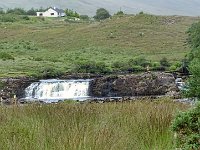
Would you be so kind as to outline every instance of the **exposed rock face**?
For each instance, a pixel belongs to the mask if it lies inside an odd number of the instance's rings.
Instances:
[[[1,86],[0,89],[1,90],[0,93],[0,97],[3,99],[9,99],[14,97],[14,95],[16,95],[18,99],[19,98],[20,98],[24,96],[24,92],[25,88],[33,82],[35,81],[34,79],[26,78],[27,77],[23,77],[21,78],[14,79],[12,78],[0,79]]]
[[[78,76],[74,75],[68,75],[64,77],[61,78],[64,79],[76,79],[80,77],[89,78],[93,77],[95,79],[91,82],[90,87],[90,96],[99,97],[125,97],[138,96],[167,95],[172,96],[176,95],[179,90],[178,89],[175,83],[175,79],[172,74],[167,73],[155,72],[157,73],[154,72],[150,73],[146,73],[135,75],[127,75],[105,76],[96,76],[98,75],[93,76],[89,74],[84,75],[82,74]],[[0,79],[0,97],[5,100],[7,99],[11,99],[15,95],[19,98],[23,98],[25,89],[27,87],[32,83],[37,81],[39,80],[23,77],[25,78],[19,78],[15,79],[11,78],[4,79]]]
[[[141,96],[160,95],[164,95],[170,92],[177,92],[178,90],[175,83],[175,79],[172,74],[167,73],[163,73],[156,72],[152,73],[145,73],[138,75],[129,75],[117,76],[103,77],[95,79],[91,84],[91,93],[93,96],[100,97],[104,97],[108,96],[112,97],[119,96],[119,97],[124,96]]]

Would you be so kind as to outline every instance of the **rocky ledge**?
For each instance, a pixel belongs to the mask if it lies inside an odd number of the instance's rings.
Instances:
[[[143,96],[160,95],[164,95],[168,94],[171,96],[177,96],[177,94],[179,90],[176,85],[175,83],[175,79],[173,75],[169,73],[157,72],[149,72],[145,73],[136,75],[131,75],[111,76],[107,76],[94,79],[91,84],[91,90],[90,92],[92,96],[99,97],[115,97],[134,96]]]
[[[175,83],[175,79],[173,75],[169,73],[157,72],[145,72],[147,73],[143,73],[135,75],[131,74],[125,75],[117,75],[103,76],[99,75],[99,76],[95,75],[93,76],[86,74],[83,78],[93,78],[90,85],[90,96],[93,97],[124,97],[145,96],[149,96],[166,95],[177,98],[179,97],[179,89],[178,89],[176,84]],[[22,78],[12,78],[0,79],[0,96],[1,100],[7,100],[11,99],[16,96],[17,100],[19,98],[23,98],[25,89],[27,87],[32,83],[36,81],[38,81],[38,79],[34,79],[25,77],[20,77]],[[78,79],[79,77],[83,77],[83,74],[77,76],[77,75],[72,74],[74,75],[71,75],[63,76],[62,79]]]

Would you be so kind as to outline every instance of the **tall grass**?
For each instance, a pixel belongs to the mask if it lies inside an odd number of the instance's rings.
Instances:
[[[169,150],[173,149],[173,136],[169,129],[170,124],[175,112],[178,110],[184,110],[188,107],[185,105],[167,101],[163,102],[139,102],[103,104],[68,104],[46,105],[37,105],[2,107],[0,109],[0,149],[3,150],[11,149],[24,150],[78,150],[145,150]]]

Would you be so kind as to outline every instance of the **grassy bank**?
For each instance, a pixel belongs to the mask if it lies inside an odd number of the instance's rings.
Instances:
[[[192,17],[170,16],[156,16],[144,14],[140,15],[136,15],[116,16],[101,22],[87,22],[71,23],[67,22],[62,18],[41,18],[31,17],[16,21],[12,22],[0,22],[0,77],[10,76],[37,75],[46,71],[44,70],[53,70],[60,73],[73,70],[76,65],[86,61],[97,62],[103,62],[106,67],[111,71],[115,65],[115,68],[119,68],[117,64],[123,62],[127,62],[138,57],[142,57],[148,60],[156,66],[163,57],[167,57],[170,62],[175,64],[182,59],[189,50],[189,48],[186,44],[187,35],[185,33],[192,23],[196,21],[199,18]]]
[[[0,107],[0,140],[0,150],[8,149],[47,150],[55,149],[64,150],[68,149],[71,150],[123,150],[127,149],[134,150],[169,150],[173,149],[173,136],[169,129],[174,114],[179,110],[186,110],[188,106],[178,103],[174,103],[170,101],[145,102],[141,102],[102,104],[69,104],[47,105],[31,105],[19,107]]]

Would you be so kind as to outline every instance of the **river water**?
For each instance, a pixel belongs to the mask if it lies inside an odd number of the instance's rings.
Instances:
[[[39,82],[35,82],[25,89],[25,99],[28,101],[41,101],[49,103],[53,102],[57,102],[61,100],[72,99],[81,101],[86,99],[90,97],[89,94],[89,89],[90,81],[92,81],[88,79],[86,80],[62,80],[52,79],[50,80],[40,80]]]

